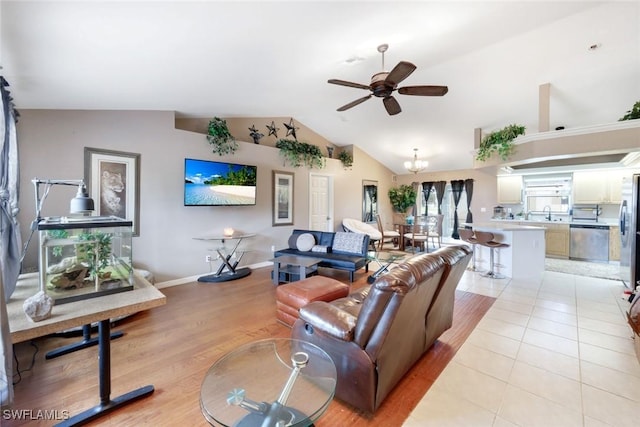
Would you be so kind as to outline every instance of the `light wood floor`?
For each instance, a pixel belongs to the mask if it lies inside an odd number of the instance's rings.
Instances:
[[[218,284],[194,283],[162,289],[168,299],[165,306],[137,314],[119,322],[113,330],[122,330],[125,336],[111,342],[112,366],[111,396],[115,397],[144,385],[153,384],[156,390],[151,396],[117,410],[90,424],[104,426],[173,426],[177,425],[200,426],[208,425],[200,412],[199,401],[200,385],[207,370],[218,358],[242,344],[259,339],[290,336],[290,329],[275,321],[275,289],[270,280],[270,268],[261,268],[242,280]],[[408,373],[373,416],[362,413],[335,399],[323,417],[315,425],[319,427],[350,426],[400,426],[493,302],[493,298],[457,291],[454,325]],[[73,342],[79,338],[44,337],[33,341],[38,348],[33,369],[22,373],[21,381],[16,385],[13,409],[68,411],[74,415],[99,403],[96,346],[54,359],[45,360],[44,355],[48,351]],[[26,369],[31,362],[36,347],[27,342],[14,346],[20,369]],[[37,425],[52,425],[51,421],[29,422],[3,419],[2,426]],[[355,288],[366,285],[366,274],[362,269],[351,286]],[[347,273],[335,272],[336,279],[348,282]],[[332,274],[331,270],[323,270],[322,274]]]

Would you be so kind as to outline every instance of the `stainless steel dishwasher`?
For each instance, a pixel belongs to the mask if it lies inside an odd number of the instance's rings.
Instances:
[[[585,224],[570,224],[570,259],[603,262],[608,262],[609,258],[609,226],[605,225]]]

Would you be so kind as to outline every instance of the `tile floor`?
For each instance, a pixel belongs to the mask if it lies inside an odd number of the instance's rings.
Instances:
[[[406,421],[404,427],[492,426],[501,427],[513,426],[568,427],[572,426],[597,427],[640,426],[640,364],[636,358],[631,330],[624,314],[630,305],[623,297],[624,288],[621,282],[547,271],[541,281],[490,280],[467,270],[458,289],[496,297],[496,301],[459,351]]]

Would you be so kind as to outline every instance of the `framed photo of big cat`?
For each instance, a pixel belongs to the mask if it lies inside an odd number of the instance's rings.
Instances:
[[[100,216],[114,216],[132,221],[134,236],[139,236],[139,198],[140,176],[140,154],[86,147],[84,147],[84,177],[86,186],[95,202],[96,214]]]

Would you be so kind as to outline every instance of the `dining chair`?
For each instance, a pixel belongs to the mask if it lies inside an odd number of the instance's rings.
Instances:
[[[392,242],[394,245],[394,247],[397,247],[399,243],[400,233],[394,230],[385,230],[383,224],[381,216],[377,213],[376,218],[378,229],[382,235],[382,238],[378,241],[379,246],[379,250],[382,250],[384,242]]]
[[[428,247],[425,243],[428,239],[428,220],[425,216],[420,216],[415,218],[414,224],[411,232],[403,234],[405,241],[410,240],[411,242],[412,249],[414,253],[420,248],[428,251]]]
[[[444,215],[441,214],[437,215],[429,216],[429,226],[427,235],[433,245],[434,249],[437,241],[438,248],[442,247],[441,246],[441,239],[443,227],[443,223]]]

